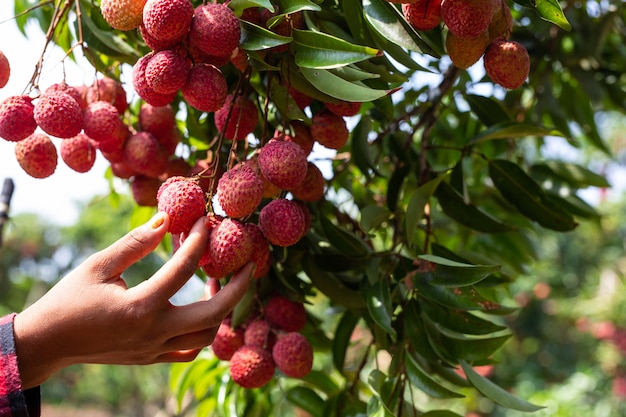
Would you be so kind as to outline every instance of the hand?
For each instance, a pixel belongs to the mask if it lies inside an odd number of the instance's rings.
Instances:
[[[202,348],[211,344],[221,322],[235,306],[246,291],[253,271],[253,264],[249,263],[231,278],[230,282],[221,290],[212,282],[203,300],[183,306],[175,306],[168,301],[193,275],[206,245],[209,232],[205,224],[205,216],[196,222],[185,241],[168,262],[150,278],[134,287],[128,288],[121,275],[123,271],[155,249],[167,232],[169,217],[159,212],[150,222],[133,230],[109,247],[92,255],[66,276],[39,300],[16,316],[14,323],[15,340],[20,372],[24,389],[41,384],[53,373],[72,364],[83,363],[118,364],[144,364],[193,360]]]

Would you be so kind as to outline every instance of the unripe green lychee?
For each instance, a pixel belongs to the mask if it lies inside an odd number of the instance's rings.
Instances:
[[[448,30],[446,37],[446,50],[451,60],[455,66],[462,69],[466,69],[475,64],[484,53],[489,43],[489,32],[486,30],[479,36],[471,38],[461,38],[457,36],[452,32]]]
[[[311,370],[313,365],[313,347],[307,338],[299,332],[289,332],[291,333],[281,334],[274,345],[272,351],[273,358],[278,369],[287,376],[295,378],[302,378],[308,374]]]
[[[426,31],[436,28],[442,22],[441,11],[441,0],[415,0],[417,1],[402,5],[402,10],[403,14],[410,25],[417,30]]]
[[[247,388],[259,388],[267,384],[273,377],[275,370],[275,366],[274,361],[270,352],[258,346],[250,346],[244,345],[237,350],[232,356],[230,362],[230,371],[233,381],[242,387]]]
[[[493,16],[493,0],[443,0],[441,6],[441,15],[443,21],[450,31],[459,37],[467,37],[469,38],[478,36],[488,28]]]
[[[483,60],[485,69],[487,74],[491,80],[507,89],[515,89],[523,85],[529,74],[530,68],[530,58],[527,50],[521,43],[514,41],[510,41],[500,38],[492,42],[486,49]]]
[[[15,150],[16,160],[22,169],[29,175],[35,178],[47,178],[55,172],[58,159],[57,151],[55,146],[48,135],[36,132],[24,139],[16,143]]]

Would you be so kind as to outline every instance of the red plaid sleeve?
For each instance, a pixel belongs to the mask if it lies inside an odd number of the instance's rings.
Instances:
[[[14,340],[13,327],[13,323],[16,313],[11,314],[0,318],[0,417],[35,417],[40,415],[40,406],[39,387],[25,391],[22,391],[21,381],[19,372]]]

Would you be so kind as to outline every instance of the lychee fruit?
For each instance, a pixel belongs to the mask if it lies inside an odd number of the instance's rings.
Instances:
[[[500,38],[492,42],[486,49],[483,59],[484,66],[487,74],[491,80],[507,89],[515,89],[523,85],[529,74],[530,68],[530,59],[527,49],[519,42],[507,40]]]
[[[441,11],[441,0],[417,0],[408,4],[402,4],[402,10],[403,14],[410,25],[417,30],[422,31],[427,31],[435,28],[442,22]]]
[[[484,54],[485,50],[490,42],[489,37],[489,32],[486,30],[479,36],[471,38],[461,38],[449,31],[446,36],[446,50],[451,60],[455,66],[462,69],[466,69],[475,64],[480,58]]]
[[[129,128],[120,118],[118,122],[114,127],[114,130],[110,132],[109,136],[98,141],[94,141],[96,146],[102,153],[119,155],[121,160],[124,145],[127,139],[132,134]]]
[[[170,47],[182,42],[187,35],[190,27],[194,12],[193,4],[188,0],[147,0],[143,10],[143,27],[152,37],[161,42],[162,46]]]
[[[174,155],[175,152],[178,145],[181,141],[181,134],[176,126],[168,130],[162,131],[156,134],[152,133],[154,135],[161,146],[168,155]]]
[[[282,189],[289,190],[298,186],[305,179],[307,168],[307,156],[304,150],[297,144],[293,142],[275,139],[272,139],[262,147],[258,155],[257,160],[259,168],[264,177],[273,184]]]
[[[191,168],[191,166],[185,158],[178,156],[174,156],[169,158],[166,168],[164,172],[159,178],[165,180],[173,176],[187,176],[187,174]]]
[[[450,31],[454,33],[456,36],[469,38],[478,36],[488,28],[493,16],[493,0],[443,0],[441,6],[441,16],[443,21]]]
[[[176,122],[175,113],[171,105],[168,105],[156,107],[148,103],[142,103],[139,110],[138,117],[138,122],[140,130],[149,132],[157,136],[161,133],[169,131],[176,126]]]
[[[102,77],[104,78],[97,79],[91,86],[86,89],[85,96],[85,100],[88,104],[97,101],[106,101],[113,105],[117,109],[119,114],[123,115],[128,108],[129,104],[127,98],[126,91],[121,83],[109,77]]]
[[[244,329],[239,327],[234,329],[232,326],[232,320],[229,318],[225,318],[219,326],[215,337],[211,345],[211,348],[218,359],[225,361],[229,361],[237,350],[244,345]]]
[[[269,350],[271,350],[276,340],[276,334],[270,327],[266,320],[259,318],[251,320],[246,326],[244,333],[244,345],[257,346]]]
[[[0,88],[2,88],[6,86],[10,77],[10,63],[8,59],[5,54],[1,51],[0,52]]]
[[[258,224],[263,233],[272,244],[279,246],[287,247],[293,245],[298,242],[306,231],[306,227],[304,215],[298,203],[284,198],[278,198],[271,201],[260,210]]]
[[[310,132],[313,139],[326,148],[337,150],[345,146],[349,138],[349,132],[344,118],[329,111],[322,111],[315,114],[312,119],[312,124],[310,128]]]
[[[252,253],[252,240],[245,227],[244,223],[230,218],[224,218],[211,232],[209,238],[209,242],[205,251],[206,258],[210,260],[207,264],[201,265],[207,275],[211,277],[220,278],[238,270],[248,263]]]
[[[244,345],[237,350],[232,356],[230,362],[230,373],[234,382],[244,388],[259,388],[267,384],[273,377],[275,370],[275,364],[270,352],[258,346],[250,346]]]
[[[360,111],[362,104],[361,102],[352,102],[340,100],[336,102],[329,102],[325,103],[325,107],[332,112],[340,116],[345,117],[350,117],[356,115]],[[435,1],[431,0],[429,1]]]
[[[156,107],[164,106],[170,104],[175,99],[177,92],[167,93],[160,93],[151,88],[146,79],[146,69],[155,52],[150,52],[140,58],[139,58],[133,67],[132,74],[132,84],[137,94],[146,102]]]
[[[69,95],[75,99],[82,111],[86,105],[84,102],[82,95],[79,89],[76,87],[68,85],[65,81],[59,83],[55,83],[51,85],[45,90],[44,94],[50,94],[56,92],[60,92],[65,93]]]
[[[11,96],[3,100],[0,104],[0,136],[8,141],[16,142],[24,139],[34,133],[37,127],[37,124],[34,118],[34,106],[30,97],[25,95],[19,95],[17,96]]]
[[[239,21],[233,11],[225,3],[206,3],[195,8],[189,32],[189,41],[207,55],[216,56],[223,56],[230,57],[239,44],[241,33]]]
[[[243,163],[239,163],[222,175],[218,182],[217,191],[217,199],[221,207],[227,216],[234,218],[242,218],[248,216],[254,212],[261,202],[263,197],[263,181],[256,172],[247,164]]]
[[[101,0],[100,5],[101,12],[104,18],[111,27],[118,30],[125,31],[135,29],[142,23],[143,10],[146,0]]]
[[[139,131],[128,138],[123,147],[124,159],[128,166],[137,172],[153,178],[159,177],[166,169],[169,158],[169,156],[161,146],[155,136],[148,132],[144,131]]]
[[[33,134],[18,142],[15,147],[15,154],[18,163],[27,174],[35,178],[44,178],[48,177],[54,173],[57,167],[58,157],[56,148],[48,135],[41,133],[33,133]]]
[[[223,106],[214,113],[215,125],[218,131],[223,132],[225,137],[232,140],[239,140],[243,139],[249,134],[253,132],[257,125],[258,121],[258,113],[257,108],[254,102],[246,96],[239,95],[233,100],[233,95],[228,95]]]
[[[130,187],[133,198],[137,205],[148,207],[155,207],[158,205],[157,196],[158,191],[163,181],[157,178],[153,178],[142,175],[133,175],[130,179]]]
[[[85,109],[83,113],[83,125],[84,133],[92,139],[96,141],[100,141],[105,140],[111,137],[111,133],[117,130],[117,126],[121,120],[118,110],[108,101],[96,101],[89,104]]]
[[[260,228],[256,223],[245,223],[246,230],[250,236],[252,241],[252,254],[249,261],[256,263],[256,268],[253,277],[257,279],[266,276],[270,271],[272,263],[270,245],[269,241],[262,232]]]
[[[264,310],[265,319],[272,327],[285,332],[297,332],[303,329],[306,324],[307,319],[306,310],[304,304],[300,302],[293,301],[281,295],[275,294],[270,297],[265,303]]]
[[[59,148],[60,155],[65,164],[76,172],[83,173],[88,172],[94,165],[96,157],[96,150],[97,150],[92,141],[88,136],[81,132],[75,136],[61,141]]]
[[[149,87],[156,92],[162,94],[168,94],[175,93],[182,88],[186,81],[189,69],[189,65],[185,58],[173,50],[163,50],[155,53],[148,62],[145,69],[145,80]]]
[[[120,156],[121,160],[114,160],[112,161],[108,159],[106,154],[102,154],[106,159],[110,161],[110,165],[111,171],[114,176],[118,178],[125,179],[129,179],[137,173],[133,170],[123,161],[123,157]]]
[[[272,349],[272,355],[277,368],[288,377],[297,378],[302,378],[308,374],[311,370],[313,365],[313,348],[310,342],[303,334],[296,332],[291,332],[279,335],[278,339]]]
[[[494,0],[494,11],[492,20],[488,27],[490,42],[498,38],[502,37],[508,40],[513,29],[513,19],[509,5],[503,0]]]
[[[190,105],[198,110],[206,112],[214,112],[220,109],[224,105],[228,92],[228,88],[225,77],[219,69],[213,65],[209,64],[195,64],[190,69],[187,81],[181,90],[183,97]]]
[[[299,108],[303,110],[314,102],[314,99],[308,95],[298,90],[294,86],[289,85],[288,92],[291,97]]]
[[[219,178],[223,175],[223,169],[221,166],[217,166],[209,157],[205,159],[198,159],[188,173],[187,176],[196,178],[200,186],[207,194],[212,195],[216,193]]]
[[[325,180],[320,169],[314,163],[309,161],[305,178],[301,184],[295,188],[291,190],[291,192],[295,199],[308,202],[314,202],[319,200],[324,196]]]
[[[170,222],[168,231],[173,234],[186,233],[189,231],[196,220],[205,214],[206,201],[204,192],[194,179],[177,176],[168,179],[161,185],[157,194],[158,210],[165,212],[170,216]]]
[[[69,94],[58,91],[52,91],[52,92],[41,95],[34,107],[34,117],[36,122],[41,129],[48,134],[60,138],[69,138],[75,136],[83,130],[83,117],[82,110],[78,102]]]

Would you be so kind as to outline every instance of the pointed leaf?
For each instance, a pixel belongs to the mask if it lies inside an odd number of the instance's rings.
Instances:
[[[539,15],[545,20],[555,24],[567,31],[571,31],[571,25],[566,18],[560,5],[558,0],[536,0],[536,10]]]
[[[373,320],[390,335],[391,339],[395,341],[396,337],[396,331],[392,325],[392,320],[393,308],[388,280],[382,278],[381,280],[372,285],[366,295],[368,311]]]
[[[390,93],[386,90],[373,89],[366,86],[345,80],[329,71],[324,69],[301,68],[301,72],[305,79],[322,92],[330,96],[340,100],[356,102],[367,102],[375,100]]]
[[[365,257],[369,255],[371,251],[369,247],[365,244],[363,240],[351,232],[340,227],[331,222],[326,216],[321,216],[320,219],[324,233],[330,244],[341,253],[347,256],[358,257]]]
[[[372,123],[371,119],[367,117],[361,117],[359,121],[352,131],[351,140],[352,159],[361,172],[367,177],[371,177],[372,172],[377,175],[382,176],[375,163],[373,152],[373,148],[369,141],[369,137],[368,136],[371,131]]]
[[[307,375],[302,378],[303,381],[329,395],[335,393],[339,388],[336,382],[329,376],[327,372],[313,369]]]
[[[468,312],[444,307],[439,304],[425,301],[421,304],[423,312],[433,321],[449,330],[463,334],[483,335],[500,331],[505,330],[505,326],[498,325],[490,321],[486,320]]]
[[[389,220],[392,214],[386,207],[382,207],[373,205],[369,205],[364,207],[361,211],[361,220],[360,222],[361,226],[365,232],[369,232],[370,230],[375,229],[381,226],[385,221]]]
[[[474,284],[484,279],[488,276],[501,269],[501,265],[474,265],[455,261],[434,255],[428,254],[418,255],[419,258],[435,264],[431,284],[456,287],[459,286],[465,286]]]
[[[535,163],[531,169],[535,169],[540,167],[544,167],[556,175],[564,179],[574,186],[580,188],[584,188],[588,186],[601,187],[612,187],[605,177],[594,172],[583,166],[570,162],[553,160]]]
[[[443,399],[444,398],[462,398],[466,396],[450,390],[439,383],[432,378],[423,370],[421,368],[415,359],[410,355],[406,355],[405,370],[411,384],[433,398]]]
[[[577,225],[571,215],[551,201],[536,182],[531,178],[517,165],[507,160],[491,160],[489,164],[489,175],[499,192],[525,216],[546,228],[558,231],[569,231],[574,229]]]
[[[525,412],[532,412],[540,410],[544,407],[533,404],[521,399],[500,387],[491,381],[483,377],[479,374],[465,361],[460,361],[461,366],[469,381],[479,392],[496,403],[497,404],[507,408]]]
[[[239,16],[243,10],[248,8],[255,7],[261,7],[268,10],[273,11],[274,7],[270,0],[231,0],[228,4],[229,8],[230,8]]]
[[[366,308],[365,302],[361,296],[360,292],[354,290],[345,285],[341,280],[337,279],[334,275],[319,268],[311,256],[305,256],[303,260],[303,269],[315,288],[325,295],[334,303],[352,309]]]
[[[409,201],[406,212],[406,237],[409,244],[411,245],[413,241],[413,237],[422,218],[427,204],[442,180],[443,180],[449,175],[446,173],[421,185],[418,189],[414,191]]]
[[[265,28],[244,20],[240,20],[241,34],[241,41],[239,46],[242,50],[249,51],[257,51],[271,48],[290,43],[292,38],[279,35]]]
[[[473,361],[482,360],[488,358],[510,338],[510,334],[502,336],[486,338],[469,338],[463,339],[449,336],[444,333],[440,333],[441,340],[446,350],[455,358],[468,361]]]
[[[352,63],[362,61],[381,54],[383,52],[373,48],[352,44],[340,38],[320,32],[308,30],[303,30],[293,29],[292,34],[294,41],[292,45],[292,49],[295,59],[296,64],[301,67],[327,69],[340,67]]]
[[[540,126],[514,122],[500,122],[481,132],[468,142],[468,145],[473,145],[487,141],[498,139],[504,139],[519,138],[531,136],[558,136],[563,137],[564,135],[559,131],[555,129]]]
[[[285,84],[278,81],[277,77],[270,77],[270,88],[269,93],[272,101],[283,115],[290,120],[299,120],[307,122],[311,122],[309,118],[299,107],[289,92]]]
[[[312,389],[302,386],[297,386],[288,390],[286,396],[291,403],[304,410],[311,415],[317,417],[322,417],[322,413],[324,405],[324,400]]]
[[[511,117],[504,109],[500,101],[492,97],[487,97],[474,94],[467,94],[465,97],[471,109],[484,124],[488,126],[494,125],[498,123],[507,122],[511,121]]]
[[[336,328],[334,336],[332,349],[333,357],[333,362],[336,368],[339,372],[343,373],[345,362],[346,352],[351,342],[351,338],[355,328],[360,318],[350,310],[346,310],[342,316]]]

